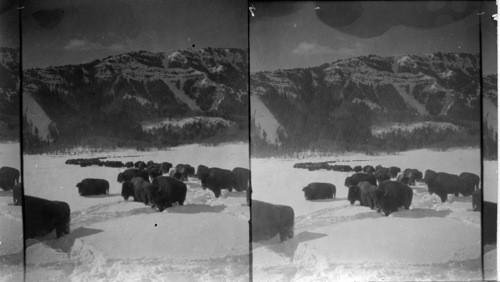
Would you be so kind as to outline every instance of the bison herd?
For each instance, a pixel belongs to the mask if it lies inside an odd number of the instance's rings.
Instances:
[[[379,165],[375,167],[367,165],[363,167],[356,166],[350,170],[357,172],[346,178],[344,184],[348,189],[348,194],[347,199],[352,206],[358,200],[361,206],[366,206],[388,215],[402,207],[409,210],[413,196],[413,190],[408,186],[414,186],[416,182],[423,182],[427,184],[429,193],[438,195],[442,202],[446,202],[448,194],[453,194],[457,197],[460,195],[467,197],[473,195],[472,205],[474,211],[480,211],[482,202],[479,186],[480,179],[478,175],[467,172],[457,175],[441,172],[437,172],[430,170],[426,170],[424,175],[417,169],[408,168],[401,172],[400,168],[394,166],[386,167]],[[303,188],[304,195],[307,200],[312,200],[334,198],[336,193],[336,188],[333,184],[313,182]],[[293,165],[296,168],[307,168],[310,170],[321,169],[336,170],[327,162],[319,163],[301,163]],[[345,166],[336,166],[342,170]]]

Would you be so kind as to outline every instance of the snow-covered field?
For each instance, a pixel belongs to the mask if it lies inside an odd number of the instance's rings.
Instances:
[[[23,250],[22,227],[22,208],[19,206],[14,206],[13,203],[12,191],[4,191],[0,188],[0,281],[22,281],[23,273]],[[7,166],[20,169],[20,143],[0,143],[0,167]]]
[[[120,196],[121,184],[117,182],[117,174],[124,169],[92,166],[83,168],[63,163],[69,158],[94,157],[108,157],[108,160],[170,162],[174,164],[186,163],[196,167],[200,164],[230,169],[237,166],[249,168],[248,144],[241,143],[209,147],[194,145],[173,148],[169,151],[142,152],[126,151],[107,153],[71,155],[30,155],[24,157],[25,171],[25,194],[53,200],[67,201],[71,208],[71,233],[56,240],[54,232],[42,238],[28,240],[26,252],[27,268],[26,279],[30,281],[249,281],[249,212],[245,192],[228,192],[224,189],[221,198],[215,199],[211,191],[202,189],[199,179],[191,178],[187,181],[188,190],[185,206],[174,206],[161,213],[143,204],[125,200]],[[75,184],[87,177],[108,179],[110,186],[110,194],[106,196],[82,197],[78,195]]]
[[[423,172],[427,169],[457,174],[466,171],[480,175],[480,149],[456,149],[443,152],[420,150],[405,152],[395,155],[368,156],[364,155],[345,155],[325,157],[308,157],[297,159],[251,159],[253,199],[291,206],[295,212],[295,237],[280,244],[278,237],[262,242],[253,243],[253,281],[331,281],[388,280],[393,281],[434,280],[481,280],[481,228],[480,213],[472,211],[471,198],[448,196],[449,201],[442,203],[437,196],[428,193],[426,184],[418,182],[412,187],[414,194],[411,210],[401,210],[386,217],[356,203],[352,207],[346,199],[348,190],[344,185],[344,179],[352,173],[321,170],[314,171],[292,168],[296,162],[340,161],[334,164],[397,166],[401,168],[417,168]],[[309,201],[305,200],[302,188],[312,182],[330,182],[337,187],[337,199]],[[496,255],[496,248],[491,248],[490,257]],[[485,189],[497,189],[496,185]]]

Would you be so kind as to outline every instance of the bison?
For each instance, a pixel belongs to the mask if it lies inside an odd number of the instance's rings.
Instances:
[[[128,169],[118,174],[117,180],[120,184],[121,183],[125,181],[129,181],[133,178],[136,177],[140,177],[147,181],[149,181],[149,175],[147,171],[141,169],[131,168],[132,169]]]
[[[309,200],[324,199],[328,199],[335,198],[336,194],[336,189],[335,185],[328,183],[321,183],[315,182],[309,184],[301,190],[305,193],[304,194],[306,199]]]
[[[280,240],[282,242],[294,236],[294,211],[290,206],[282,205],[276,205],[256,200],[252,200],[251,217],[252,225],[251,223],[252,233],[252,241],[255,242],[272,238],[277,234],[279,234]]]
[[[370,165],[367,165],[363,167],[362,170],[364,172],[367,174],[373,174],[371,173],[375,172],[375,168],[374,167]]]
[[[10,191],[14,186],[14,185],[19,183],[20,173],[18,169],[10,167],[5,166],[0,168],[0,188],[1,188],[6,191]]]
[[[203,188],[204,187],[205,189],[206,185],[206,182],[209,175],[209,170],[210,170],[207,166],[203,165],[199,165],[197,169],[196,176],[201,182]]]
[[[55,201],[29,196],[24,196],[24,238],[27,239],[45,235],[53,231],[55,228],[57,239],[65,234],[69,234],[70,230],[69,223],[70,225],[70,206],[65,202],[59,201]]]
[[[250,170],[245,168],[237,167],[232,170],[232,171],[235,183],[234,184],[234,188],[235,190],[240,191],[246,190],[249,185],[250,177]]]
[[[233,172],[229,170],[218,168],[210,168],[208,177],[206,183],[207,187],[203,188],[208,188],[214,193],[215,197],[219,197],[221,193],[221,189],[227,189],[231,192],[233,187],[235,186],[235,178]]]
[[[379,211],[381,211],[387,216],[393,212],[397,211],[399,207],[403,206],[407,211],[411,204],[413,196],[413,190],[406,185],[400,182],[388,180],[381,183],[378,189],[375,193],[375,198],[379,205]]]
[[[366,181],[367,181],[373,185],[377,185],[376,178],[375,176],[371,174],[361,173],[356,173],[350,176],[345,179],[345,184],[343,184],[347,187],[356,186],[359,182]]]
[[[194,177],[195,173],[195,169],[191,165],[185,164],[178,164],[175,169],[175,171],[179,173],[182,181],[186,181],[188,180],[188,176],[190,177]]]
[[[76,185],[77,188],[78,186],[78,191],[81,196],[97,195],[104,194],[109,194],[109,183],[107,180],[101,179],[90,178],[86,178]]]
[[[389,166],[389,171],[388,175],[389,174],[391,178],[393,178],[397,177],[397,176],[401,170],[400,168],[395,166],[391,166],[390,168]]]
[[[143,169],[147,167],[146,163],[142,161],[138,161],[134,163],[135,168],[139,169]]]
[[[357,172],[361,172],[362,171],[362,167],[358,165],[359,166],[354,166],[353,169],[353,171]]]
[[[152,185],[147,188],[146,191],[150,200],[154,207],[155,207],[161,212],[165,209],[171,207],[173,203],[178,202],[179,205],[183,205],[185,200],[187,191],[187,187],[185,183],[176,179],[169,177],[161,176],[154,179]]]
[[[124,181],[122,185],[122,190],[121,194],[126,202],[129,197],[134,197],[134,201],[139,202],[144,202],[147,206],[150,202],[147,191],[148,191],[148,187],[153,185],[149,182],[140,177],[136,177],[129,181]]]
[[[373,209],[377,206],[374,196],[375,191],[377,187],[366,181],[362,181],[355,185],[349,187],[348,196],[347,198],[352,206],[356,201],[359,201],[361,206],[368,206]]]
[[[427,169],[424,174],[424,178],[423,179],[424,183],[428,184],[434,180],[437,176],[437,173],[435,171],[428,169]]]
[[[416,169],[405,169],[403,173],[403,175],[407,177],[408,179],[408,185],[415,185],[415,182],[418,181],[422,180],[422,172]]]
[[[377,171],[374,173],[376,180],[377,180],[379,184],[380,183],[382,182],[390,179],[390,175],[381,171]]]
[[[457,197],[464,188],[463,181],[456,175],[446,173],[442,172],[438,172],[434,179],[429,180],[428,186],[428,190],[430,194],[436,193],[440,197],[442,202],[446,202],[448,194],[453,194]]]
[[[160,170],[161,170],[163,174],[165,174],[169,173],[169,172],[173,165],[171,163],[167,162],[162,162],[160,166]]]

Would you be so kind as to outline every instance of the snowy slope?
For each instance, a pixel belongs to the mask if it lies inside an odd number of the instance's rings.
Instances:
[[[185,205],[171,207],[160,213],[140,203],[124,200],[120,195],[122,185],[115,180],[121,169],[92,166],[84,168],[64,164],[65,160],[75,156],[63,155],[29,155],[25,159],[26,194],[56,200],[67,201],[71,208],[71,233],[57,240],[54,234],[27,241],[27,279],[31,281],[62,280],[86,281],[103,279],[107,281],[140,280],[183,281],[217,281],[222,280],[249,281],[248,233],[249,212],[245,192],[228,192],[224,189],[222,197],[217,200],[209,190],[203,191],[199,179],[191,178],[186,182],[188,189]],[[174,164],[188,163],[195,167],[201,164],[231,169],[237,166],[248,167],[248,144],[232,144],[216,147],[206,147],[195,145],[176,147],[169,151],[139,152],[131,150],[97,154],[82,154],[77,157],[107,156],[112,160],[128,161],[151,160],[157,162],[168,161]],[[110,196],[79,197],[75,185],[85,177],[105,178],[110,182]]]
[[[22,208],[19,206],[13,206],[13,200],[12,191],[4,191],[0,189],[0,277],[0,281],[18,281],[22,280],[23,270],[23,253],[22,224]],[[0,167],[7,166],[20,169],[20,143],[0,143]]]
[[[251,95],[250,100],[251,110],[251,114],[252,118],[254,118],[256,126],[258,126],[261,130],[260,137],[264,138],[264,133],[265,131],[267,143],[275,144],[280,144],[281,142],[278,136],[278,130],[281,126],[274,116],[269,110],[263,103],[257,95]]]
[[[253,244],[254,280],[259,281],[356,281],[387,280],[391,281],[440,280],[476,280],[481,278],[481,227],[480,214],[472,211],[471,198],[449,196],[449,201],[443,204],[436,195],[430,195],[425,184],[418,182],[413,188],[414,197],[409,211],[401,210],[386,217],[356,203],[352,207],[346,199],[348,190],[343,184],[345,179],[350,173],[326,171],[310,171],[292,168],[294,163],[308,161],[325,161],[338,160],[336,164],[397,166],[403,168],[430,169],[458,174],[465,171],[479,174],[480,168],[479,149],[462,149],[442,152],[419,150],[392,155],[369,156],[356,154],[324,157],[310,157],[303,159],[252,159],[253,198],[272,203],[289,205],[295,210],[295,237],[280,244],[278,237]],[[337,188],[336,199],[328,200],[306,201],[301,188],[312,182],[332,182]],[[493,190],[497,187],[485,186],[486,190]]]

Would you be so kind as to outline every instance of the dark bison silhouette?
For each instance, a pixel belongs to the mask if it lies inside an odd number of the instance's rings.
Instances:
[[[130,168],[134,167],[134,163],[130,161],[128,162],[126,162],[124,166],[128,168]]]
[[[81,196],[97,195],[104,194],[109,194],[109,183],[107,180],[101,179],[90,178],[86,178],[77,184],[76,187],[78,187],[78,191]]]
[[[246,190],[249,185],[250,177],[250,170],[245,168],[237,167],[232,170],[232,171],[235,183],[234,184],[234,188],[235,190],[240,191]]]
[[[391,178],[389,174],[381,171],[376,171],[374,174],[376,179],[378,183],[382,182],[386,180],[389,180]]]
[[[379,210],[383,212],[387,216],[393,212],[397,211],[399,207],[403,206],[407,211],[411,205],[412,200],[413,196],[413,190],[409,187],[401,182],[388,180],[381,183],[378,189],[375,193],[376,200],[379,205]]]
[[[163,175],[163,173],[160,168],[161,168],[161,164],[155,163],[150,161],[145,169],[147,172],[150,178],[151,179],[155,178],[159,176]]]
[[[460,179],[462,179],[463,183],[464,183],[463,192],[467,194],[467,196],[472,194],[473,192],[479,188],[480,177],[477,175],[472,173],[466,172],[464,172],[459,175]]]
[[[254,242],[269,239],[273,237],[277,234],[279,234],[280,240],[282,242],[294,236],[294,211],[290,206],[282,205],[276,205],[256,200],[252,200],[251,216],[252,224],[251,223],[252,231],[252,241]]]
[[[163,174],[165,174],[169,173],[170,169],[174,166],[171,163],[167,162],[162,162],[160,166],[160,170],[161,170]]]
[[[400,168],[395,166],[391,166],[390,168],[389,166],[389,170],[388,174],[389,174],[391,178],[393,178],[397,177],[397,176],[401,170]]]
[[[432,182],[437,177],[437,173],[435,171],[428,169],[427,169],[424,174],[424,178],[423,179],[424,183],[429,184],[429,182]]]
[[[5,166],[0,168],[0,186],[3,190],[7,191],[11,190],[14,186],[14,185],[19,183],[20,173],[18,169],[10,167]]]
[[[403,174],[401,174],[397,176],[397,181],[406,185],[408,185],[409,180],[408,177],[407,177]]]
[[[324,199],[328,199],[335,198],[336,194],[336,189],[335,185],[328,183],[323,183],[315,182],[309,184],[305,187],[302,190],[306,199],[309,200]]]
[[[143,169],[147,167],[146,163],[142,161],[138,161],[134,163],[134,166],[139,169]]]
[[[124,181],[122,185],[122,190],[121,194],[126,202],[129,197],[134,197],[134,201],[139,202],[144,202],[147,206],[150,202],[147,191],[148,191],[148,187],[153,185],[149,182],[140,177],[136,177],[129,181]]]
[[[117,180],[120,184],[121,183],[125,181],[129,181],[133,178],[136,177],[140,177],[147,181],[149,181],[149,175],[147,171],[140,169],[134,168],[130,168],[132,169],[127,169],[124,171],[118,174]]]
[[[190,177],[194,177],[195,173],[195,168],[188,164],[178,164],[175,169],[176,173],[178,173],[179,174],[182,181],[186,181],[188,180],[188,176]]]
[[[408,178],[408,185],[415,185],[415,182],[418,181],[422,180],[422,172],[421,172],[417,169],[409,169],[409,168],[404,170],[403,175]]]
[[[351,205],[354,205],[355,201],[359,201],[361,206],[368,206],[373,209],[377,206],[374,196],[375,191],[377,187],[366,181],[362,181],[355,185],[349,187],[348,196],[347,198]]]
[[[453,194],[457,197],[463,189],[463,181],[456,175],[442,172],[438,172],[435,178],[429,179],[427,184],[428,186],[428,190],[430,194],[436,193],[440,197],[442,202],[446,202],[448,194]]]
[[[356,173],[346,178],[345,181],[344,185],[347,187],[356,186],[359,182],[366,181],[367,181],[373,185],[377,185],[376,177],[374,175],[365,173]]]
[[[201,182],[203,188],[206,188],[206,182],[208,178],[210,168],[204,165],[199,165],[197,168],[196,175],[195,175]]]
[[[473,192],[472,197],[472,205],[473,211],[481,211],[482,205],[482,190],[481,188]]]
[[[206,182],[207,188],[211,190],[217,198],[220,196],[222,189],[227,189],[231,192],[235,184],[235,179],[234,175],[232,171],[226,169],[216,168],[210,168],[208,177]]]
[[[22,183],[17,183],[13,188],[13,199],[14,205],[18,206],[22,205],[23,201],[23,187]]]
[[[362,170],[364,172],[367,174],[373,174],[371,173],[375,172],[375,168],[374,167],[370,165],[367,165],[363,167]]]
[[[363,171],[362,167],[358,165],[359,166],[354,166],[353,169],[353,171],[358,172],[359,172]]]
[[[179,205],[183,205],[186,197],[187,189],[186,184],[179,180],[169,177],[161,176],[154,179],[151,186],[147,187],[146,191],[151,202],[154,208],[155,207],[161,212],[165,209],[171,207],[173,203],[178,202]]]
[[[65,234],[69,234],[70,230],[69,223],[70,225],[70,206],[65,202],[59,201],[55,201],[29,196],[24,196],[24,238],[27,239],[45,235],[52,232],[55,228],[57,239]]]
[[[389,174],[389,168],[381,166],[382,165],[377,165],[375,168],[375,173],[379,172],[385,174]]]

